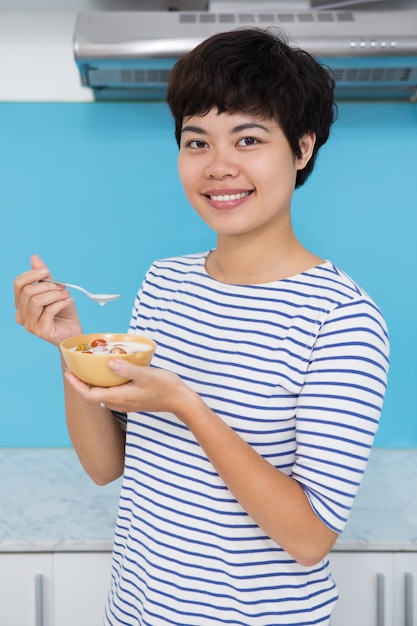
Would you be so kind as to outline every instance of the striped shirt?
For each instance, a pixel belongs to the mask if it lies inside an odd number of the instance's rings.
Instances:
[[[158,345],[152,365],[174,371],[205,400],[206,404],[271,464],[300,483],[318,517],[338,534],[343,531],[366,465],[378,425],[385,390],[388,365],[388,336],[382,315],[368,295],[330,261],[284,280],[258,285],[229,285],[214,280],[205,272],[206,253],[156,261],[148,272],[136,299],[129,332],[150,336]],[[126,462],[115,534],[111,587],[106,608],[106,625],[165,626],[294,626],[327,625],[338,595],[329,571],[327,558],[313,567],[301,566],[255,524],[229,491],[190,432],[174,415],[166,413],[129,413],[126,425]]]

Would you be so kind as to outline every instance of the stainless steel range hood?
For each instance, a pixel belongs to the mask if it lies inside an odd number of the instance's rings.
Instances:
[[[252,8],[263,4],[240,1],[238,9],[224,11],[215,10],[181,11],[160,10],[156,11],[96,12],[78,14],[74,38],[74,53],[83,85],[92,88],[96,99],[134,99],[139,100],[164,99],[169,73],[177,59],[207,37],[221,31],[253,26],[284,30],[292,43],[307,50],[335,72],[338,99],[372,98],[417,100],[417,2],[403,6],[398,0],[393,9],[389,3],[376,2],[377,10],[369,0],[363,10],[314,8],[292,10],[280,8],[280,3],[265,3],[266,8]],[[334,4],[350,4],[345,1]]]

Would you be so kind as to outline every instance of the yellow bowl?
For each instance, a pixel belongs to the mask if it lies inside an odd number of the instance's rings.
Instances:
[[[114,358],[127,360],[135,365],[149,366],[156,348],[156,343],[151,339],[132,334],[110,333],[91,333],[70,337],[62,341],[59,346],[64,361],[68,369],[81,380],[93,386],[109,387],[123,384],[130,380],[120,376],[108,368],[108,361]],[[100,338],[104,339],[109,343],[119,343],[140,344],[141,349],[137,352],[122,354],[102,354],[98,353],[90,354],[74,350],[76,346],[84,344],[89,346],[93,340]]]

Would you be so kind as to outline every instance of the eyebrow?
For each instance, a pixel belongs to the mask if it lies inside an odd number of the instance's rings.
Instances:
[[[254,122],[248,122],[237,126],[231,129],[230,134],[234,134],[242,132],[242,131],[254,128],[258,128],[265,131],[265,132],[269,133],[271,132],[267,127],[262,124]],[[191,132],[202,135],[206,135],[209,133],[201,127],[192,125],[186,125],[181,130],[181,134],[187,132]]]

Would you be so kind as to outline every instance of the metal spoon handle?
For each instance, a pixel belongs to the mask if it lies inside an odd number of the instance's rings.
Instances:
[[[90,295],[90,292],[89,292],[85,289],[77,285],[72,284],[68,283],[63,283],[59,282],[58,284],[61,284],[65,286],[66,287],[76,289],[88,295]]]
[[[65,287],[66,285],[67,284],[60,281],[50,278],[44,278],[40,281],[43,282],[48,282],[54,284],[60,285]]]
[[[120,297],[120,294],[94,294],[79,286],[74,284],[69,283],[65,283],[51,278],[45,278],[41,281],[47,282],[65,287],[72,288],[83,292],[86,296],[102,305],[106,303],[116,299]]]
[[[64,282],[49,278],[45,278],[44,277],[43,282],[49,282],[53,284],[62,285],[60,286],[76,289],[88,295],[90,295],[90,293],[85,289],[77,285],[68,283],[64,283]]]

